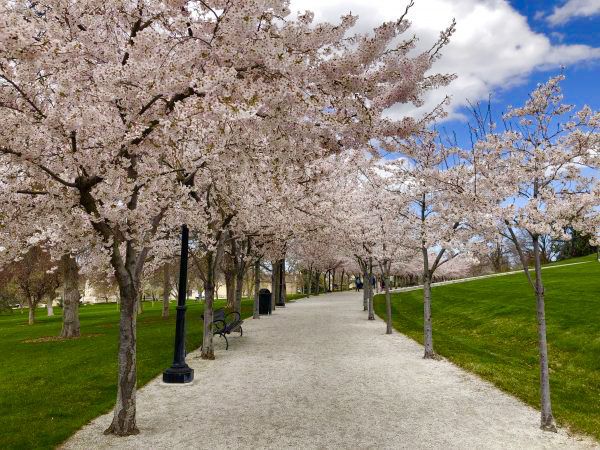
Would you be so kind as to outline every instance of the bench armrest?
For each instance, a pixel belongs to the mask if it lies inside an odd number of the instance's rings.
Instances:
[[[226,329],[227,325],[225,321],[220,319],[212,322],[213,327],[215,327],[216,327],[216,331],[219,331]],[[215,328],[213,328],[212,332],[213,331],[215,331]],[[217,324],[222,324],[219,326],[217,326]]]
[[[241,316],[240,313],[239,313],[235,311],[231,312],[226,314],[226,318],[231,315],[237,315],[236,321],[240,321],[241,320]]]

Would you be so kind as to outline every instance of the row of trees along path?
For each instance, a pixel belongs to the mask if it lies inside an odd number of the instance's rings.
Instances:
[[[451,19],[436,42],[421,42],[409,29],[410,2],[403,17],[377,26],[371,34],[352,34],[358,18],[348,13],[336,23],[315,23],[311,12],[291,16],[286,0],[199,1],[82,1],[67,4],[62,0],[29,1],[15,0],[0,6],[0,260],[6,266],[37,246],[61,265],[64,289],[64,337],[78,337],[79,277],[114,278],[120,290],[120,329],[116,405],[107,433],[123,436],[138,433],[136,398],[136,329],[143,281],[160,272],[166,288],[171,284],[171,266],[177,258],[179,231],[184,223],[190,228],[190,268],[202,281],[205,295],[204,328],[201,357],[209,361],[216,357],[211,329],[216,280],[221,269],[229,285],[229,306],[239,310],[243,275],[253,266],[256,298],[261,267],[270,260],[275,278],[282,279],[284,259],[309,273],[309,284],[333,268],[370,279],[377,272],[385,280],[418,267],[424,286],[425,359],[435,359],[429,283],[444,270],[461,271],[505,234],[519,246],[524,234],[533,248],[533,270],[524,256],[521,260],[536,297],[539,329],[542,429],[555,430],[551,407],[539,240],[544,236],[563,237],[568,226],[583,232],[595,231],[598,189],[581,168],[598,166],[600,116],[586,107],[576,113],[561,103],[560,76],[537,88],[523,107],[512,109],[504,119],[514,125],[502,133],[488,120],[476,121],[472,149],[443,144],[433,125],[444,117],[449,98],[417,118],[388,115],[390,108],[423,106],[424,95],[453,81],[455,75],[435,73],[435,64],[456,29]],[[365,283],[364,306],[374,321],[370,283]],[[389,285],[386,281],[387,333],[392,333]],[[284,299],[284,287],[276,282],[275,301]]]
[[[66,5],[63,0],[36,2],[18,0],[2,5],[0,64],[0,137],[3,258],[10,259],[34,242],[42,245],[57,258],[75,258],[84,272],[104,271],[117,280],[121,304],[118,387],[114,417],[106,432],[121,435],[136,434],[136,320],[141,279],[176,251],[177,231],[183,223],[190,227],[195,255],[193,261],[204,277],[206,300],[203,358],[215,358],[210,329],[216,272],[227,246],[234,241],[255,258],[281,259],[287,238],[312,229],[307,221],[320,179],[327,177],[338,156],[347,150],[369,148],[372,138],[408,134],[424,126],[424,122],[384,119],[382,111],[398,103],[419,103],[422,93],[450,82],[453,76],[427,74],[454,30],[452,25],[424,50],[411,53],[417,38],[407,33],[409,22],[403,18],[378,26],[373,34],[346,38],[358,18],[348,14],[335,24],[314,24],[310,11],[292,19],[287,2],[274,0],[174,2],[83,1]],[[65,270],[65,276],[75,276],[74,270]]]

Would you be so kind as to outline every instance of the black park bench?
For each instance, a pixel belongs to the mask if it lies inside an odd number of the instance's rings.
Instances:
[[[234,311],[226,314],[224,309],[216,309],[213,313],[213,318],[212,325],[213,335],[219,335],[225,339],[226,343],[226,350],[228,350],[228,340],[226,336],[232,332],[239,332],[241,337],[243,335],[243,331],[241,325],[243,322],[239,313]],[[201,315],[202,319],[204,319],[204,315]],[[231,320],[229,316],[233,316]]]

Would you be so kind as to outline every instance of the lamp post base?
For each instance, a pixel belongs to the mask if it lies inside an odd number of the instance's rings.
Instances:
[[[172,367],[168,369],[163,372],[163,382],[170,384],[180,384],[192,382],[194,378],[194,370],[186,365],[182,367]]]

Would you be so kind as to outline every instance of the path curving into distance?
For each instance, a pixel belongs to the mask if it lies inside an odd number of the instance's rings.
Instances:
[[[202,361],[197,351],[188,356],[188,362],[195,370],[195,380],[191,385],[179,386],[165,385],[157,378],[138,392],[138,423],[141,435],[121,438],[101,434],[110,422],[111,414],[99,417],[74,435],[63,447],[70,449],[114,448],[125,449],[215,449],[226,448],[319,449],[400,448],[415,449],[600,448],[594,441],[579,437],[569,437],[563,429],[557,435],[538,430],[539,413],[489,384],[445,361],[422,360],[422,346],[400,334],[386,335],[382,320],[368,321],[362,309],[362,293],[335,293],[298,301],[259,320],[247,319],[244,324],[244,337],[231,337],[228,352],[220,338],[216,338],[216,361]]]

